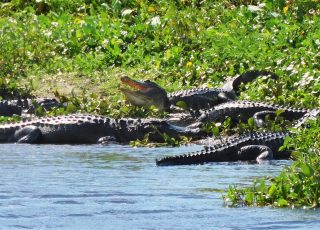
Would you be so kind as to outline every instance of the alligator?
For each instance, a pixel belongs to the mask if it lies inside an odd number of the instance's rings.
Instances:
[[[254,132],[236,137],[232,138],[225,138],[221,144],[214,144],[210,146],[205,146],[203,150],[181,155],[169,156],[156,160],[156,164],[159,166],[179,165],[198,164],[202,164],[208,162],[242,161],[255,161],[260,162],[264,160],[275,159],[286,159],[290,157],[290,151],[279,151],[279,148],[283,145],[285,138],[291,135],[291,131],[284,131],[282,132]],[[320,116],[320,109],[315,109],[310,111],[300,118],[293,128],[298,128],[306,124],[306,121]]]
[[[190,128],[195,128],[197,127],[202,128],[205,124],[213,122],[223,122],[227,117],[231,118],[232,124],[235,124],[240,121],[245,123],[251,116],[258,127],[265,127],[268,123],[266,119],[269,116],[270,119],[275,119],[277,114],[283,118],[287,120],[292,121],[298,119],[310,111],[308,109],[300,108],[296,108],[286,107],[274,104],[269,103],[250,101],[244,100],[242,101],[231,101],[227,102],[217,105],[212,108],[204,110],[194,111],[189,111],[189,113],[178,113],[168,114],[166,118],[167,121],[178,125],[188,126]]]
[[[180,103],[184,109],[191,110],[189,109],[195,110],[211,108],[211,107],[224,102],[235,100],[240,84],[249,82],[260,76],[269,76],[273,79],[278,79],[277,75],[268,71],[264,71],[252,70],[235,77],[228,81],[220,88],[197,88],[173,92],[168,94],[165,90],[154,82],[148,80],[144,81],[137,81],[125,76],[121,77],[122,83],[134,89],[122,87],[120,89],[130,103],[134,105],[148,107],[152,105],[156,106],[159,110],[169,112],[177,107],[175,106]]]
[[[233,121],[238,120],[244,122],[246,122],[249,118],[253,117],[258,127],[261,127],[265,125],[264,118],[267,115],[274,117],[278,111],[281,116],[286,119],[292,121],[300,118],[310,111],[308,109],[298,108],[294,108],[286,107],[274,104],[259,102],[243,100],[244,101],[236,101],[226,102],[213,107],[214,108],[202,111],[199,117],[199,112],[195,113],[194,117],[198,117],[197,120],[198,124],[206,123],[211,122],[222,122],[226,117],[230,117]]]
[[[0,143],[11,143],[15,142],[19,143],[52,144],[84,144],[107,143],[111,141],[115,141],[120,143],[124,143],[135,140],[142,140],[147,134],[149,141],[156,142],[164,142],[163,134],[165,133],[171,137],[178,138],[182,136],[186,136],[195,140],[204,138],[205,133],[199,129],[190,129],[183,127],[177,127],[168,123],[164,120],[158,119],[116,119],[104,116],[76,114],[70,115],[50,117],[36,118],[30,120],[0,125]]]
[[[0,101],[0,116],[11,116],[16,115],[31,114],[35,113],[36,108],[40,106],[46,111],[50,110],[55,107],[60,107],[61,105],[56,99],[52,98],[23,98],[25,99],[5,100]]]
[[[174,125],[166,120],[160,119],[115,119],[103,116],[85,115],[75,115],[41,118],[37,118],[30,120],[16,123],[0,125],[0,142],[38,143],[70,144],[83,143],[99,143],[103,140],[114,140],[120,143],[127,142],[138,139],[142,140],[148,133],[149,137],[149,141],[159,142],[163,142],[163,133],[167,134],[171,137],[178,138],[181,136],[186,136],[196,140],[203,138],[207,135],[201,129],[201,127],[194,126],[184,127],[179,127]],[[280,107],[262,103],[243,101],[235,101],[216,106],[214,111],[219,111],[219,115],[225,116],[244,114],[251,115],[257,112],[267,110],[276,110]],[[306,110],[285,109],[281,107],[284,111],[283,113],[297,118],[306,113]],[[220,107],[225,109],[218,110]],[[227,104],[230,106],[222,106]],[[223,114],[221,111],[225,111]]]
[[[19,106],[15,103],[11,103],[11,101],[3,100],[5,101],[0,101],[0,116],[7,116],[20,115],[22,114],[22,110],[21,106]]]

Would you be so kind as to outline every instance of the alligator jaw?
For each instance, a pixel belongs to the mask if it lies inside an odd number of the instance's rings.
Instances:
[[[122,76],[121,79],[120,79],[122,83],[127,85],[137,90],[139,90],[143,92],[147,91],[150,88],[146,83],[134,80],[126,76]]]
[[[126,99],[134,105],[140,106],[144,106],[149,107],[153,105],[157,107],[160,110],[168,110],[169,108],[169,101],[165,90],[163,89],[155,83],[150,81],[144,81],[142,82],[131,79],[127,76],[123,76],[122,78],[121,76],[121,82],[126,85],[134,89],[123,88],[125,87],[120,87],[120,91],[125,95]]]
[[[120,91],[124,94],[127,100],[133,104],[139,106],[145,106],[150,104],[146,102],[150,101],[149,100],[149,98],[144,95],[140,90],[137,90],[137,91],[121,87],[120,86]]]

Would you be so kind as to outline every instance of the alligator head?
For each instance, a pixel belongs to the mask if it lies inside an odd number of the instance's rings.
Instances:
[[[157,107],[160,111],[169,111],[170,107],[169,99],[168,99],[166,91],[154,82],[148,80],[144,81],[137,81],[130,78],[124,75],[121,79],[122,83],[134,89],[123,88],[125,87],[120,87],[120,91],[124,94],[127,100],[134,105],[140,106],[149,107],[153,105]]]

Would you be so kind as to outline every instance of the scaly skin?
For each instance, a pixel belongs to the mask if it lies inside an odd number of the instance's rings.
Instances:
[[[184,90],[173,92],[168,94],[168,98],[171,105],[173,106],[177,105],[178,102],[184,102],[185,108],[186,109],[191,110],[189,109],[196,110],[210,108],[221,103],[223,103],[227,101],[230,101],[235,99],[235,95],[233,91],[230,91],[224,90],[220,88],[193,88],[195,89]]]
[[[59,102],[56,99],[52,98],[36,98],[32,99],[28,98],[28,99],[5,100],[0,101],[0,116],[4,116],[23,115],[21,114],[26,113],[30,114],[34,113],[37,106],[42,106],[45,110],[49,110],[53,108],[54,107],[59,107],[61,106]]]
[[[274,159],[286,159],[291,155],[286,152],[279,152],[278,150],[283,144],[284,138],[290,133],[286,132],[272,132],[262,133],[257,132],[249,134],[242,135],[220,145],[219,144],[204,148],[203,150],[191,153],[181,155],[164,157],[156,161],[158,166],[178,165],[197,164],[202,164],[208,162],[223,162],[245,160],[255,160],[261,154],[253,152],[244,158],[239,152],[243,147],[255,145],[256,146],[265,146],[269,147],[272,151]]]
[[[38,118],[27,121],[0,125],[0,143],[16,142],[23,143],[36,143],[43,144],[47,143],[54,144],[93,144],[98,142],[101,143],[110,140],[116,141],[120,143],[125,143],[134,140],[142,140],[146,134],[149,134],[149,140],[156,142],[163,142],[162,134],[165,133],[172,137],[178,138],[181,136],[187,136],[194,139],[204,138],[204,133],[198,129],[193,129],[179,128],[171,125],[164,120],[156,119],[114,119],[103,116],[85,115],[77,114],[75,115],[61,116],[54,117]]]
[[[134,89],[134,90],[122,87],[120,89],[124,94],[127,100],[135,105],[148,107],[149,106],[154,105],[160,109],[169,112],[173,107],[177,105],[177,102],[183,102],[185,109],[191,110],[206,109],[218,104],[233,100],[236,98],[236,94],[241,84],[249,82],[260,76],[270,76],[275,79],[279,77],[277,75],[268,71],[263,71],[251,70],[253,71],[248,71],[228,81],[220,88],[193,88],[195,89],[177,91],[169,94],[162,88],[155,83],[150,81],[137,81],[125,76],[121,78],[122,83]]]
[[[198,122],[219,122],[223,121],[227,117],[234,119],[232,120],[238,119],[245,122],[251,117],[260,112],[271,112],[282,111],[281,116],[290,121],[295,120],[300,118],[304,115],[310,111],[305,109],[285,107],[273,104],[265,103],[261,102],[247,101],[231,101],[233,102],[228,102],[218,105],[211,109],[203,111],[201,116],[198,118]]]
[[[238,93],[239,87],[240,89],[241,84],[245,84],[252,81],[258,77],[263,76],[267,76],[271,78],[272,79],[276,80],[280,77],[274,73],[269,71],[259,70],[250,70],[245,72],[240,75],[235,77],[228,81],[223,84],[222,89],[229,92],[232,91],[233,91],[236,93]]]
[[[5,101],[7,100],[3,101],[0,101],[0,116],[6,116],[21,115],[22,111],[22,107],[15,104],[13,104],[9,101]]]
[[[286,137],[292,134],[288,131],[283,132],[254,132],[249,134],[241,135],[237,137],[231,138],[228,137],[221,141],[222,144],[214,144],[199,151],[186,154],[165,157],[155,161],[158,166],[180,165],[195,164],[202,164],[208,162],[212,162],[235,161],[244,160],[248,161],[274,158],[275,159],[284,159],[289,158],[291,152],[285,151],[280,152],[279,149],[283,144]],[[307,113],[295,123],[294,129],[302,126],[310,119],[315,119],[320,116],[320,109],[314,109]]]

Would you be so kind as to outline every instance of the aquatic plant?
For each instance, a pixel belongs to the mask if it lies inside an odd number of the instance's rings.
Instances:
[[[297,130],[291,130],[294,134],[286,139],[283,149],[289,149],[293,150],[292,157],[294,161],[291,166],[287,166],[280,174],[281,175],[271,178],[262,178],[254,181],[252,186],[244,188],[239,188],[236,186],[230,186],[224,198],[228,206],[263,206],[286,207],[303,207],[312,208],[320,206],[320,189],[319,185],[320,179],[320,144],[319,140],[320,136],[320,118],[316,121],[310,121],[308,127]]]

